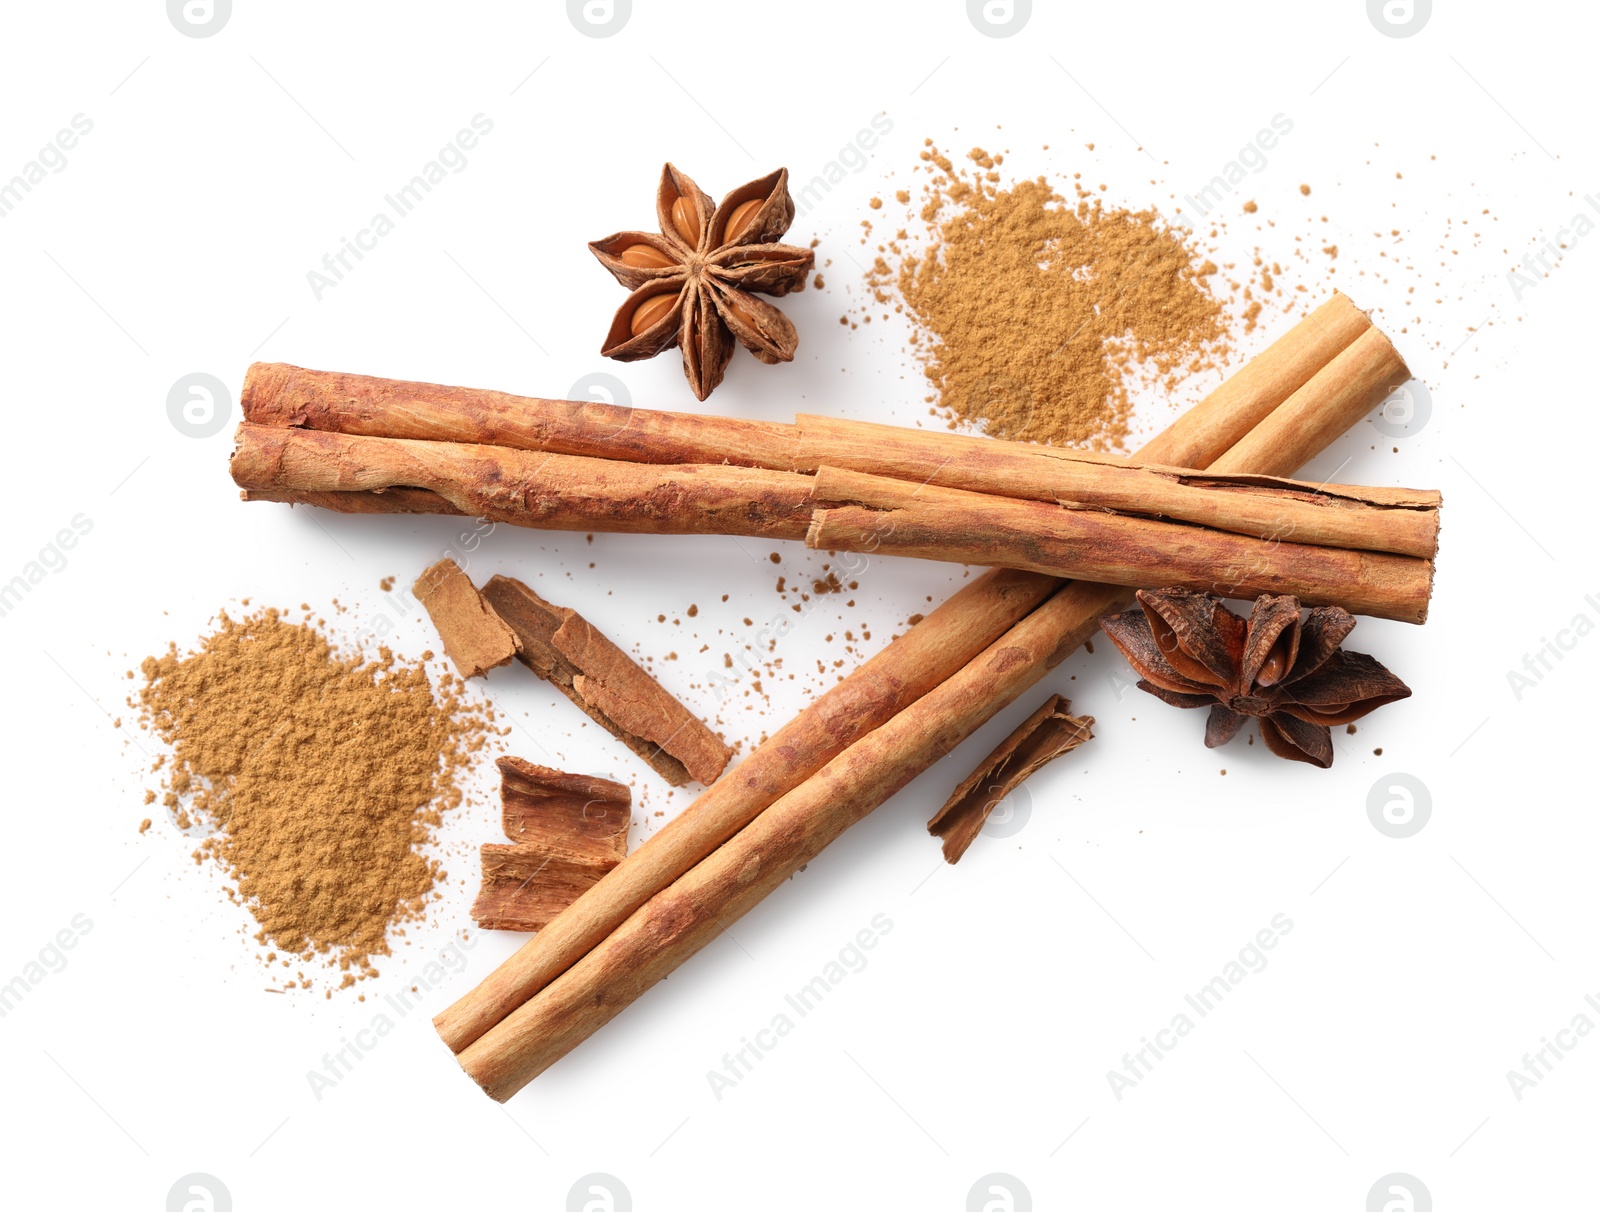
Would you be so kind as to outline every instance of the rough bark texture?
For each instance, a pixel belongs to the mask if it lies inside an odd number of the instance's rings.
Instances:
[[[510,841],[522,843],[557,842],[618,859],[626,856],[626,842],[631,819],[631,794],[626,784],[595,776],[562,772],[508,755],[495,762],[502,776],[502,826]]]
[[[526,931],[541,929],[625,857],[631,816],[631,796],[627,786],[607,779],[564,773],[510,756],[496,761],[502,775],[503,825],[513,844],[487,843],[481,847],[483,884],[470,913],[481,928]]]
[[[480,986],[434,1021],[466,1070],[493,1096],[503,1101],[689,957],[732,920],[755,904],[837,835],[1003,707],[1095,632],[1098,619],[1133,600],[1126,589],[994,570],[962,594],[1002,577],[1014,577],[1025,592],[1054,595],[947,680],[875,729],[832,751],[840,756],[792,790],[649,901],[608,897],[606,885],[629,871],[630,859]],[[1252,470],[1227,464],[1226,448],[1241,436],[1236,413],[1258,422],[1270,408],[1255,375],[1245,391],[1217,392],[1189,413],[1179,433],[1169,429],[1139,453],[1142,459],[1200,467],[1221,460],[1228,472]],[[1335,415],[1317,418],[1318,431],[1342,432],[1389,392],[1389,378],[1376,363],[1355,390],[1314,378],[1315,372],[1264,376],[1287,395],[1304,386]],[[947,656],[946,625],[970,622],[955,611],[934,627],[937,611],[879,658],[912,636]],[[582,919],[559,952],[534,950],[569,918]],[[1290,475],[1297,467],[1269,454],[1257,472]],[[631,914],[601,941],[583,945],[605,920]],[[636,892],[672,869],[664,862],[631,890]],[[1319,329],[1301,337],[1332,358]],[[1277,354],[1276,363],[1304,362],[1299,349]],[[708,839],[723,820],[702,819]]]
[[[1096,631],[1096,620],[1121,596],[1114,588],[1075,583],[1064,588],[949,679],[841,753],[809,779],[787,793],[714,853],[630,915],[607,939],[456,1057],[464,1069],[496,1100],[506,1100],[694,954],[816,856],[841,833],[940,759]]]
[[[1040,767],[1092,738],[1093,717],[1070,716],[1070,703],[1058,695],[1052,695],[996,748],[955,789],[947,801],[928,823],[929,833],[942,839],[945,861],[955,864],[971,845],[997,806]]]
[[[674,786],[696,779],[709,786],[720,774],[733,751],[638,664],[573,610],[548,603],[527,586],[511,578],[496,575],[483,587],[483,598],[516,635],[519,658],[538,675],[550,681],[591,718],[618,737]]]
[[[510,628],[487,606],[474,586],[453,559],[446,557],[425,570],[413,583],[413,592],[427,612],[439,635],[443,647],[462,678],[482,676],[490,669],[510,663],[517,656],[517,641]]]
[[[817,477],[813,495],[819,504],[842,499],[838,490],[854,472],[902,481],[910,485],[960,489],[993,497],[1056,503],[1070,508],[1184,522],[1256,538],[1291,539],[1297,543],[1388,552],[1431,559],[1437,552],[1440,496],[1435,491],[1317,484],[1259,475],[1218,475],[1071,449],[1036,446],[869,423],[803,416],[800,420],[804,461]]]
[[[993,569],[959,591],[922,621],[813,702],[646,841],[619,866],[464,997],[435,1018],[435,1027],[454,1052],[465,1048],[585,954],[639,906],[706,857],[782,795],[821,768],[830,759],[939,684],[1043,601],[1059,583],[1049,577]]]
[[[1203,475],[1151,460],[1152,452],[1169,461],[1184,444],[1163,434],[1134,461],[1116,456],[812,416],[790,425],[507,396],[499,393],[258,365],[246,377],[247,406],[231,468],[247,499],[295,500],[353,512],[463,511],[539,528],[683,533],[716,532],[792,538],[805,533],[807,482],[793,477],[832,467],[925,484],[1187,522],[1260,538],[1431,557],[1437,547],[1437,493],[1278,482],[1266,476]],[[1306,366],[1332,341],[1360,328],[1349,349],[1338,353],[1357,392],[1374,368],[1396,383],[1408,374],[1389,344],[1343,296],[1335,296],[1174,425],[1220,443],[1240,427],[1204,419],[1236,399],[1253,412],[1274,399],[1295,403],[1253,439],[1248,467],[1273,443],[1302,456],[1322,440],[1306,426],[1320,411],[1324,389],[1295,401],[1307,381]]]
[[[306,369],[285,364],[256,363],[249,368],[240,397],[244,420],[258,425],[360,435],[493,445],[537,452],[600,457],[645,463],[719,463],[787,469],[794,440],[793,425],[632,408],[590,401],[551,400],[493,391]]]
[[[540,529],[658,533],[711,533],[773,538],[803,538],[809,520],[811,476],[717,464],[659,465],[574,456],[538,454],[506,447],[328,433],[304,429],[282,429],[245,423],[238,426],[230,468],[235,481],[249,499],[312,499],[312,494],[348,492],[364,495],[361,513],[390,500],[408,511],[427,499],[416,492],[423,489],[448,502],[451,512]]]
[[[826,468],[818,476],[817,499],[849,503],[815,510],[807,538],[809,547],[924,558],[966,564],[992,564],[1137,588],[1179,586],[1236,598],[1253,598],[1264,593],[1293,595],[1308,605],[1339,605],[1352,612],[1421,624],[1426,618],[1434,574],[1431,559],[1254,537],[1195,525],[1066,508],[1048,502],[1014,499]]]

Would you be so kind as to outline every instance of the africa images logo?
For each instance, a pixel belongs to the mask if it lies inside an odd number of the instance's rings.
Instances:
[[[625,27],[631,16],[631,0],[568,0],[567,11],[570,23],[582,34],[592,38],[606,38],[618,33]]]
[[[169,1191],[166,1203],[167,1212],[232,1212],[233,1205],[229,1189],[219,1178],[202,1172],[196,1172],[184,1176],[176,1181]]]
[[[1369,20],[1378,31],[1388,37],[1399,39],[1407,38],[1421,31],[1431,18],[1432,0],[1367,0],[1367,9]]]
[[[1031,16],[1031,0],[967,0],[967,13],[970,22],[980,33],[993,38],[1006,38],[1020,32]]]
[[[170,22],[179,33],[191,38],[206,38],[221,31],[231,16],[232,0],[167,0],[167,12]]]
[[[1020,1178],[1002,1172],[996,1172],[984,1176],[976,1181],[969,1191],[966,1202],[967,1212],[1032,1212],[1033,1205],[1030,1191]]]
[[[631,1194],[625,1184],[615,1176],[602,1172],[596,1172],[584,1176],[576,1181],[569,1191],[566,1202],[566,1212],[631,1212],[632,1206]]]

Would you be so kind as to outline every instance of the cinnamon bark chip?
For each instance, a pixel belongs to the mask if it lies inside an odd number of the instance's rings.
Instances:
[[[524,584],[510,577],[494,576],[483,587],[482,598],[515,634],[519,659],[541,677],[549,681],[596,722],[618,737],[674,786],[696,780],[708,785],[716,781],[733,751],[641,667],[575,611],[549,603]]]
[[[514,844],[488,843],[481,847],[483,883],[470,913],[481,928],[529,932],[542,928],[625,857],[632,799],[627,786],[607,779],[562,772],[510,756],[496,761],[502,775],[503,827]]]
[[[626,784],[595,776],[567,773],[509,756],[498,758],[496,764],[502,776],[502,825],[507,837],[516,843],[568,839],[623,856],[626,852],[626,838],[630,822],[631,794]]]
[[[414,582],[413,591],[435,625],[445,651],[463,678],[485,675],[489,669],[510,663],[517,655],[516,637],[511,630],[488,606],[456,562],[447,556],[425,570]]]
[[[1092,739],[1093,717],[1070,716],[1070,703],[1059,695],[1052,695],[958,785],[942,808],[928,822],[929,833],[943,839],[943,855],[951,865],[959,861],[999,803],[1033,773],[1052,760]]]

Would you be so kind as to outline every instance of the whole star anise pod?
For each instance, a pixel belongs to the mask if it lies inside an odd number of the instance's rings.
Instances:
[[[661,234],[623,231],[589,245],[596,257],[631,292],[615,315],[601,352],[603,356],[625,361],[650,358],[675,344],[681,347],[686,377],[697,398],[703,401],[722,380],[736,340],[768,364],[791,361],[798,343],[795,328],[782,312],[756,295],[781,296],[802,287],[815,259],[811,250],[773,242],[790,227],[795,210],[784,168],[733,190],[717,206],[692,180],[667,163],[657,193],[657,213]]]
[[[1275,755],[1328,768],[1333,758],[1330,726],[1350,723],[1382,705],[1409,697],[1411,690],[1374,658],[1338,647],[1356,624],[1350,613],[1339,607],[1315,607],[1303,618],[1298,600],[1292,596],[1261,595],[1247,622],[1205,593],[1178,588],[1137,592],[1138,607],[1101,619],[1102,629],[1140,675],[1139,687],[1174,707],[1211,707],[1204,741],[1209,748],[1223,745],[1237,735],[1247,717],[1258,717],[1263,740]]]

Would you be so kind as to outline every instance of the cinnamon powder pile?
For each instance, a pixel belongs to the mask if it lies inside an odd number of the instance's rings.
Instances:
[[[1171,389],[1188,375],[1220,366],[1231,345],[1229,318],[1208,282],[1219,270],[1155,212],[1106,206],[1081,186],[1066,200],[1041,177],[1001,187],[1001,157],[974,147],[965,172],[929,142],[921,154],[929,178],[909,227],[884,244],[866,278],[878,304],[897,303],[916,325],[912,346],[936,394],[927,398],[951,419],[980,424],[991,436],[1117,450],[1125,444],[1132,407],[1129,390],[1142,384]]]
[[[311,620],[294,624],[274,608],[236,620],[222,613],[219,627],[187,655],[175,649],[142,662],[141,722],[173,748],[165,776],[164,801],[182,829],[197,825],[214,830],[193,854],[197,864],[209,858],[219,862],[237,886],[228,893],[244,902],[259,923],[258,943],[306,961],[321,955],[344,973],[340,988],[377,973],[371,957],[388,954],[390,927],[420,917],[444,871],[424,853],[444,812],[464,799],[456,777],[493,732],[489,708],[465,701],[460,683],[447,677],[436,692],[422,664],[407,665],[381,647],[375,660],[339,653]]]

